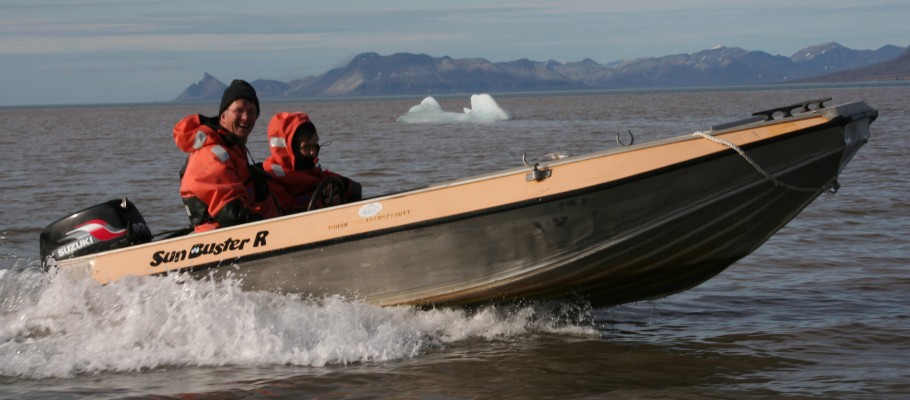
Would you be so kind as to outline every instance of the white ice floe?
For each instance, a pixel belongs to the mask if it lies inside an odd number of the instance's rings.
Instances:
[[[463,113],[443,111],[439,103],[432,97],[424,98],[421,103],[410,108],[408,112],[398,117],[397,121],[407,123],[440,123],[463,122],[492,122],[510,120],[512,116],[507,111],[503,110],[489,94],[476,94],[471,96],[471,108],[463,108]]]

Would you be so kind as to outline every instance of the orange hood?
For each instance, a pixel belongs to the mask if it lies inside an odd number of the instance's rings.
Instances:
[[[173,134],[175,142],[178,148],[184,152],[191,153],[213,142],[220,144],[224,143],[224,137],[218,132],[217,123],[213,123],[212,119],[198,114],[187,116],[177,123],[173,130]]]
[[[289,174],[294,170],[295,161],[295,155],[292,149],[293,137],[295,132],[299,126],[310,121],[308,114],[301,112],[282,112],[275,115],[271,120],[267,129],[267,133],[271,155],[267,159],[264,166],[265,170],[275,176],[285,176]]]

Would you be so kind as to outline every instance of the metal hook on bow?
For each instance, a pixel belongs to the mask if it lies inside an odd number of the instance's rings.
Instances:
[[[533,164],[533,165],[527,162],[526,156],[526,152],[523,152],[522,155],[522,163],[527,166],[536,169],[538,165],[538,163]]]
[[[526,175],[526,181],[540,181],[551,176],[552,171],[548,169],[538,169],[539,163],[534,163],[533,165],[527,162],[526,153],[522,152],[522,160],[523,164],[527,166],[532,168],[532,171]]]
[[[616,142],[621,146],[625,147],[634,144],[635,139],[633,134],[632,134],[631,130],[628,130],[628,135],[629,133],[630,140],[628,144],[622,142],[620,138],[620,133],[616,133]]]

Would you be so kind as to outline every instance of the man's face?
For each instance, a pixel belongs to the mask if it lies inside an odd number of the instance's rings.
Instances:
[[[258,118],[256,105],[251,101],[244,99],[237,99],[221,114],[220,120],[221,126],[241,139],[245,141],[252,131]]]

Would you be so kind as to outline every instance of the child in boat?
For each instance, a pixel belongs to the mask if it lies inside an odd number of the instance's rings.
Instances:
[[[334,188],[335,199],[315,199],[315,207],[327,206],[361,200],[362,193],[361,185],[350,179],[328,170],[322,169],[318,162],[319,146],[319,137],[314,124],[310,120],[308,114],[301,112],[282,112],[275,115],[270,121],[267,132],[271,154],[263,164],[264,169],[271,177],[269,184],[271,190],[278,200],[285,215],[306,211],[310,208],[314,190],[323,181],[329,179],[331,183],[340,181],[341,187]]]

